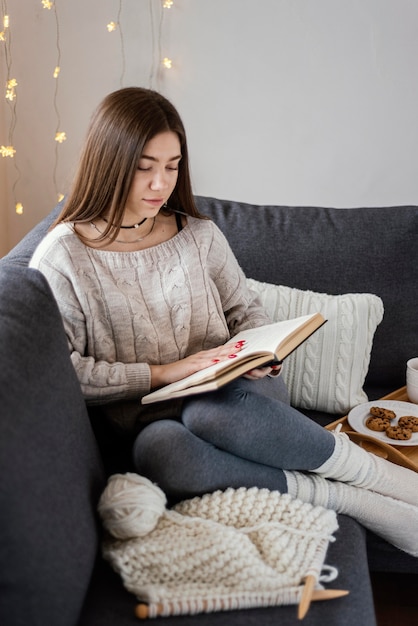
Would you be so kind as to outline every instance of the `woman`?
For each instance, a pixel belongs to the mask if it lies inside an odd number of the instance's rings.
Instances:
[[[31,264],[45,274],[57,299],[68,339],[71,357],[87,402],[101,405],[114,426],[133,435],[133,460],[138,471],[157,483],[173,500],[228,487],[257,486],[287,492],[313,504],[319,504],[350,515],[403,550],[418,556],[418,541],[410,530],[418,521],[418,475],[365,452],[342,435],[330,433],[288,405],[287,392],[276,368],[257,369],[217,391],[181,401],[142,406],[139,398],[158,386],[176,381],[219,360],[231,358],[242,348],[232,340],[237,332],[270,322],[253,293],[247,289],[244,275],[220,229],[199,214],[192,197],[185,130],[175,107],[157,92],[140,88],[124,88],[103,99],[92,119],[76,176],[62,213],[33,256]]]

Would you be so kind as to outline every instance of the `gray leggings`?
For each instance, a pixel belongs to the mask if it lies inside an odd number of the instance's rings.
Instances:
[[[290,406],[288,400],[288,395],[281,377],[273,378],[267,377],[256,382],[241,378],[216,391],[188,398],[184,404],[181,422],[174,420],[160,420],[149,425],[138,435],[133,448],[134,463],[137,471],[159,485],[167,495],[171,502],[229,487],[256,487],[287,491],[286,479],[282,469],[307,471],[317,468],[331,456],[334,446],[334,438],[329,432]]]

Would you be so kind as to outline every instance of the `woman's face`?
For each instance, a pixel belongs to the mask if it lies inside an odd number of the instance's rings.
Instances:
[[[181,158],[181,147],[178,135],[170,130],[157,135],[145,144],[129,193],[125,209],[124,221],[132,218],[138,220],[155,216],[161,208],[168,200],[177,183],[179,162]]]

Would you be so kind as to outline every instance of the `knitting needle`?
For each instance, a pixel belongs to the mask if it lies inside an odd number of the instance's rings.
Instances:
[[[323,600],[336,598],[348,595],[349,591],[343,590],[315,590],[316,578],[312,575],[308,575],[305,579],[305,584],[299,604],[298,609],[298,619],[303,619],[308,611],[311,601],[318,600]]]
[[[317,589],[314,590],[310,599],[312,601],[318,601],[331,599],[338,598],[343,596],[348,595],[349,591],[344,590],[330,589]],[[143,603],[139,603],[135,609],[135,614],[137,618],[142,619],[147,619],[149,616],[149,609],[147,604]],[[158,605],[156,608],[156,616],[159,616],[163,614],[167,616],[167,613],[164,613],[164,609],[163,605]],[[202,612],[205,612],[207,606],[204,601],[202,604]],[[308,610],[309,606],[305,609]]]
[[[312,598],[314,592],[314,588],[316,583],[316,577],[312,575],[306,575],[305,582],[301,597],[298,608],[298,619],[303,619],[308,611]]]

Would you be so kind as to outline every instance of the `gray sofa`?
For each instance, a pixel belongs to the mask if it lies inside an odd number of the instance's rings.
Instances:
[[[96,514],[97,501],[109,473],[130,470],[129,442],[118,439],[101,417],[100,409],[86,409],[70,360],[59,313],[46,281],[40,273],[27,267],[31,254],[59,210],[59,205],[0,262],[0,623],[4,626],[108,626],[138,624],[134,611],[135,601],[100,556],[101,533]],[[225,233],[247,276],[260,281],[331,294],[370,292],[381,296],[385,309],[384,319],[376,330],[365,389],[372,400],[405,384],[405,360],[418,354],[418,318],[416,310],[418,287],[418,207],[337,209],[306,207],[260,206],[201,197],[196,198],[201,211],[214,219]],[[339,568],[338,578],[328,586],[350,590],[350,595],[341,599],[313,604],[303,622],[309,626],[322,624],[372,626],[375,622],[369,570],[418,573],[418,560],[396,550],[346,516],[340,516],[336,542],[330,544],[326,562]],[[158,618],[163,624],[255,626],[299,623],[294,605],[186,617]],[[306,410],[310,417],[325,425],[341,415]]]

